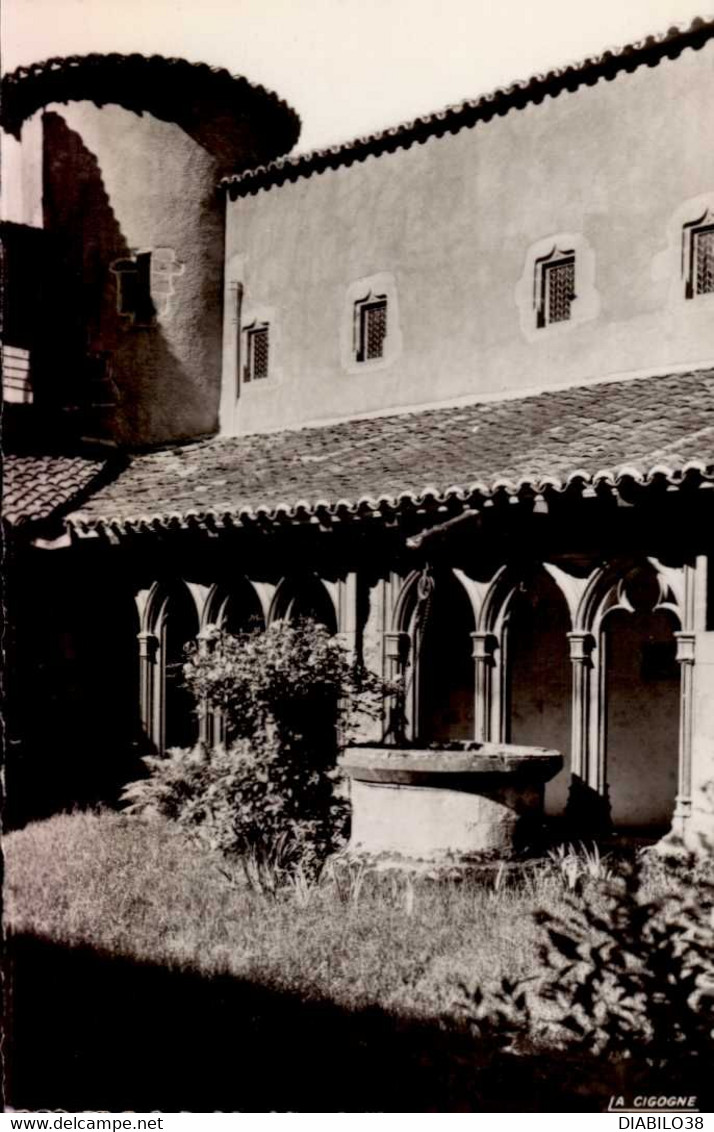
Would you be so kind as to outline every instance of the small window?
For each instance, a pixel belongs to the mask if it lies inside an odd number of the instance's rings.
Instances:
[[[714,293],[714,214],[709,210],[696,221],[684,225],[683,236],[683,268],[685,279],[685,295],[687,299],[706,294]]]
[[[363,362],[383,358],[385,341],[387,334],[387,300],[385,296],[370,296],[355,303],[356,361]]]
[[[572,304],[575,298],[575,254],[571,251],[561,253],[554,250],[549,255],[536,260],[535,269],[535,292],[538,328],[571,320]]]
[[[130,318],[135,325],[153,325],[156,312],[151,293],[151,252],[138,253],[131,258],[116,261],[111,268],[117,278],[117,307],[119,314]]]
[[[266,379],[269,375],[269,326],[267,323],[248,327],[246,331],[246,364],[244,370],[244,382],[256,380]]]

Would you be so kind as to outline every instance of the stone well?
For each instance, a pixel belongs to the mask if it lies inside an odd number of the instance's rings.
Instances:
[[[349,747],[340,760],[340,767],[351,781],[352,831],[348,852],[432,860],[447,857],[465,858],[497,853],[507,856],[527,844],[542,820],[544,784],[562,768],[562,756],[554,750],[505,744],[469,743],[458,749],[407,749],[372,746]]]

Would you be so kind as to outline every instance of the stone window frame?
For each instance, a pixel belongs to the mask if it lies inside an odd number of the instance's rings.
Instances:
[[[682,228],[681,272],[684,283],[684,295],[686,300],[696,300],[714,294],[714,268],[712,272],[712,285],[700,291],[696,286],[698,238],[704,235],[710,236],[714,243],[714,206],[709,206],[696,219],[685,221]],[[709,253],[714,261],[714,247]]]
[[[275,307],[252,301],[248,296],[247,289],[241,284],[237,290],[236,333],[236,366],[237,379],[236,392],[238,397],[243,393],[258,396],[261,390],[269,391],[282,384],[283,376],[281,365],[282,351],[281,325]],[[254,378],[251,369],[251,345],[250,338],[253,331],[268,329],[269,341],[268,371],[266,376]]]
[[[575,281],[577,277],[577,261],[574,249],[554,248],[546,255],[535,260],[534,281],[534,305],[536,309],[536,324],[538,329],[543,329],[557,322],[570,322],[572,317],[572,307],[577,297],[575,289]],[[554,313],[553,308],[557,297],[554,293],[557,286],[557,278],[556,273],[572,266],[572,289],[564,300],[564,313],[560,318]]]
[[[264,319],[260,320],[255,319],[252,323],[243,326],[244,350],[245,361],[243,366],[242,383],[247,384],[254,382],[268,381],[271,375],[270,356],[270,322]],[[265,336],[265,361],[264,372],[257,372],[256,361],[256,345],[258,338]]]
[[[667,222],[666,237],[666,247],[656,252],[651,261],[651,279],[664,292],[662,300],[672,312],[687,310],[695,318],[714,304],[714,291],[696,293],[688,294],[691,282],[690,273],[692,265],[689,233],[700,226],[714,225],[714,190],[683,201],[671,212]]]
[[[561,232],[539,239],[528,247],[521,276],[515,288],[515,297],[522,334],[529,342],[550,340],[551,336],[570,332],[577,327],[596,318],[600,313],[601,300],[595,284],[595,254],[587,238],[580,232]],[[547,286],[549,269],[571,261],[574,265],[574,290],[569,306],[569,317],[553,320],[548,320],[547,309],[548,297]]]
[[[185,265],[178,260],[173,248],[157,247],[153,248],[133,248],[112,263],[110,269],[116,278],[116,291],[117,313],[126,320],[128,325],[137,328],[152,328],[169,313],[171,296],[175,294],[174,278],[184,273]]]
[[[129,325],[139,327],[150,327],[156,324],[156,311],[151,290],[151,266],[152,254],[151,250],[137,250],[130,251],[125,257],[114,261],[110,268],[116,279],[116,291],[117,313],[128,320]]]
[[[380,359],[384,356],[384,346],[388,331],[389,321],[389,309],[388,298],[386,294],[376,294],[370,291],[366,296],[357,300],[354,307],[354,346],[356,361],[360,363],[364,363]],[[376,335],[378,339],[378,352],[371,352],[371,316],[383,312],[383,325],[380,333]]]
[[[402,340],[396,279],[392,273],[381,272],[354,280],[346,289],[340,329],[340,357],[342,369],[349,374],[363,374],[384,369],[391,365],[402,352]],[[363,340],[367,329],[365,322],[365,312],[378,306],[386,310],[386,327],[381,343],[381,355],[367,358]]]

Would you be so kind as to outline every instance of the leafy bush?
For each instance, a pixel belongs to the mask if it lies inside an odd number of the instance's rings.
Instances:
[[[300,860],[305,868],[315,869],[326,855],[342,843],[347,819],[346,802],[335,791],[335,767],[339,737],[348,737],[359,716],[379,714],[385,687],[380,679],[352,662],[343,644],[321,625],[308,620],[276,624],[266,631],[233,636],[216,631],[207,651],[193,650],[185,667],[186,685],[207,710],[221,711],[228,743],[214,749],[172,750],[165,757],[151,756],[144,760],[150,777],[130,784],[123,793],[132,810],[152,809],[179,822],[220,852],[252,860],[257,875],[264,868],[288,871]]]
[[[699,1059],[701,1065],[710,1064],[714,1050],[714,887],[709,870],[698,867],[694,884],[692,862],[654,866],[641,856],[621,869],[621,875],[589,881],[586,897],[568,892],[558,913],[542,910],[534,913],[542,935],[537,973],[522,981],[503,980],[496,992],[484,993],[480,988],[470,993],[463,1006],[478,1032],[508,1048],[526,1048],[554,1042],[577,1052],[663,1066]],[[653,887],[652,872],[658,873]]]

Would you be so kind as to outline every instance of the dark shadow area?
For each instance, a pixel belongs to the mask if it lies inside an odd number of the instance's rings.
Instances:
[[[568,610],[563,596],[545,570],[541,569],[521,584],[510,605],[507,624],[507,645],[508,667],[507,695],[508,741],[512,743],[546,747],[563,753],[564,765],[558,775],[547,783],[545,792],[547,817],[561,817],[567,804],[570,770],[572,669],[569,655],[567,634],[571,628]]]
[[[51,304],[48,292],[55,277],[58,248],[51,232],[28,225],[4,221],[0,225],[0,241],[2,256],[1,316],[3,352],[3,384],[9,386],[3,403],[2,422],[3,448],[5,452],[22,451],[28,444],[28,438],[33,436],[33,443],[53,450],[57,443],[57,421],[47,419],[40,396],[39,404],[36,372],[37,352],[44,332],[48,331],[46,312]]]
[[[470,739],[474,733],[474,668],[471,633],[475,628],[471,607],[463,587],[448,571],[437,575],[433,592],[427,600],[415,638],[419,706],[417,731],[420,743],[434,743]]]
[[[138,616],[130,587],[122,576],[122,562],[109,571],[107,559],[93,556],[79,558],[71,550],[29,551],[15,557],[7,574],[8,617],[5,629],[5,763],[6,797],[3,819],[6,829],[75,806],[117,802],[123,784],[141,774],[140,757],[147,752],[138,711]]]
[[[66,948],[28,934],[8,939],[7,962],[10,1033],[7,1049],[7,1102],[17,1108],[200,1111],[599,1111],[606,1107],[610,1095],[639,1089],[660,1092],[662,1079],[641,1065],[576,1062],[564,1055],[519,1057],[487,1054],[482,1043],[468,1033],[392,1015],[376,1008],[352,1012],[317,997],[308,999],[229,976],[207,977],[80,948]],[[666,1070],[666,1090],[699,1095],[699,1108],[709,1111],[711,1089],[691,1068]]]
[[[679,624],[669,611],[658,608],[660,596],[656,575],[650,569],[635,569],[624,580],[630,608],[616,608],[608,614],[605,623],[606,689],[605,762],[612,823],[616,829],[637,829],[643,832],[668,828],[675,805],[678,781],[678,755],[680,712],[680,673],[676,655],[676,630]]]
[[[50,265],[50,255],[51,236],[45,230],[5,220],[0,223],[0,236],[2,248],[3,304],[2,342],[4,348],[11,347],[28,348],[32,346],[37,332],[36,321],[37,311],[42,302],[45,281]]]
[[[195,605],[185,585],[180,583],[167,586],[161,614],[159,631],[164,668],[162,695],[164,707],[164,724],[163,749],[169,750],[175,747],[185,748],[193,746],[198,738],[198,722],[194,699],[184,682],[183,673],[187,648],[196,638],[199,628]]]
[[[297,575],[282,586],[276,598],[276,610],[277,616],[294,622],[310,619],[324,626],[332,634],[337,633],[337,624],[335,610],[331,599],[325,587],[316,575],[309,573],[302,575]]]
[[[579,776],[575,774],[571,776],[567,806],[564,819],[558,830],[563,837],[581,839],[598,838],[612,832],[609,800],[608,796],[599,793]]]

